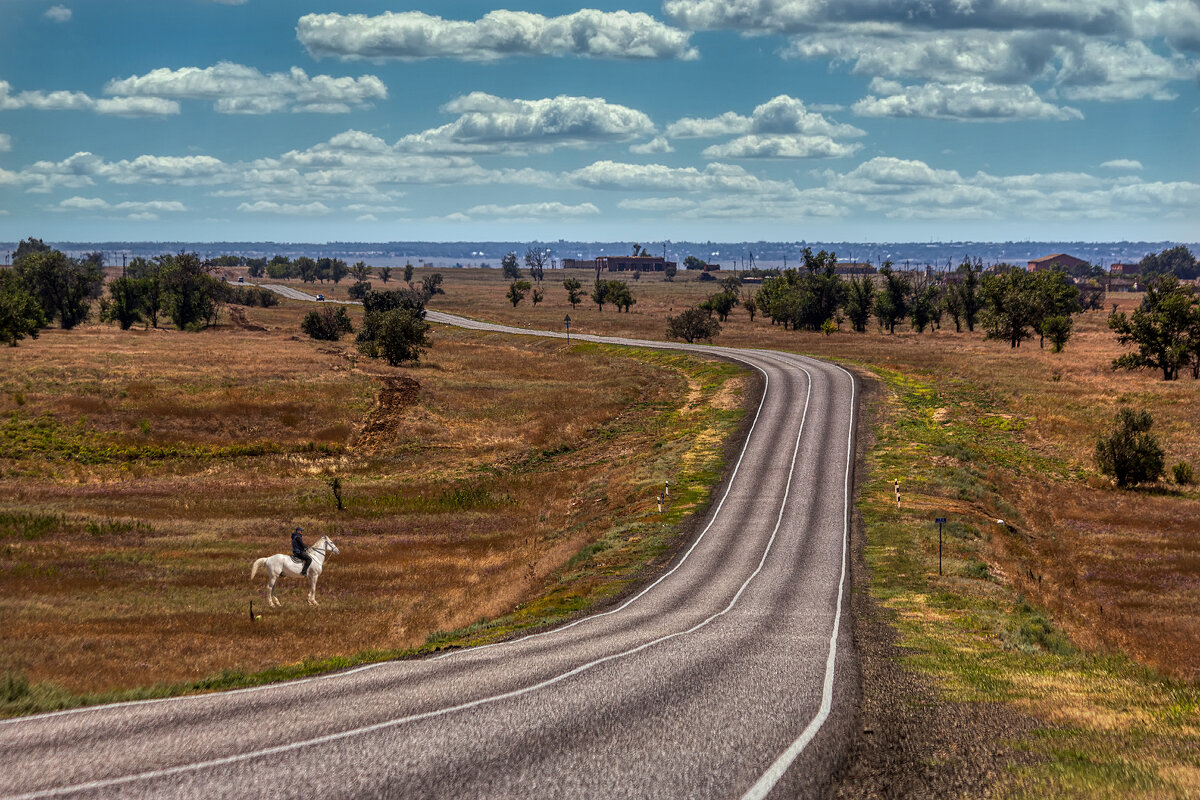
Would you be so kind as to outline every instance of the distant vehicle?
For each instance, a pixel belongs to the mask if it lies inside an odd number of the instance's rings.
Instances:
[[[325,300],[325,296],[323,294],[319,294],[315,297],[317,301],[323,301]]]
[[[240,276],[237,278],[237,282],[240,283],[244,283],[244,276]]]

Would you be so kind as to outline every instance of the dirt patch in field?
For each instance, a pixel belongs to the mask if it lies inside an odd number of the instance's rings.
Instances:
[[[382,375],[377,378],[383,384],[376,403],[354,444],[357,451],[366,454],[376,454],[387,450],[396,443],[398,434],[405,422],[407,409],[416,404],[420,393],[420,383],[408,376]]]
[[[227,310],[231,323],[238,328],[249,331],[266,332],[269,328],[249,322],[245,310],[238,306],[228,306]]]

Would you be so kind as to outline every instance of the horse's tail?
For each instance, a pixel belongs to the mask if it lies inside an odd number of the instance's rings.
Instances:
[[[250,576],[250,579],[253,580],[258,570],[262,566],[266,564],[267,558],[263,557],[258,559],[254,562]]]

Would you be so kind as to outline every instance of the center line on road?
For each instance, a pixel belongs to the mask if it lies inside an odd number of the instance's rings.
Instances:
[[[741,800],[760,800],[768,795],[795,760],[817,734],[831,713],[837,646],[842,609],[848,552],[850,480],[855,426],[853,413],[847,439],[847,457],[844,484],[844,512],[842,560],[835,617],[826,664],[820,710],[796,740],[785,750],[751,788],[743,794]],[[856,385],[853,375],[839,365],[833,365],[848,375],[851,381],[851,408],[853,411],[856,394]]]
[[[801,363],[798,367],[809,377],[803,415],[794,446],[785,492],[774,529],[755,570],[742,584],[727,606],[688,629],[668,634],[624,651],[599,658],[532,685],[444,708],[398,718],[340,732],[245,753],[183,765],[10,796],[4,800],[32,800],[106,788],[233,764],[332,742],[471,709],[524,695],[553,685],[606,663],[638,653],[656,645],[698,631],[732,610],[749,585],[761,572],[778,534],[790,495],[799,449],[806,423],[812,388],[812,375]]]

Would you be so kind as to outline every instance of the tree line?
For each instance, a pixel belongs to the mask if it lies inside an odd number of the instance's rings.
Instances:
[[[71,329],[89,320],[95,310],[101,322],[114,322],[126,330],[139,323],[154,328],[167,319],[179,330],[197,330],[214,324],[222,303],[270,307],[280,302],[274,294],[259,287],[228,285],[210,274],[212,269],[194,253],[165,254],[149,259],[136,256],[123,270],[123,275],[110,281],[105,292],[102,255],[96,252],[75,259],[35,238],[20,241],[11,269],[0,272],[0,339],[14,347],[21,338],[36,337],[41,329],[57,323],[62,329]]]
[[[721,290],[684,314],[669,319],[668,334],[673,338],[712,339],[735,307],[742,306],[753,320],[758,313],[786,329],[833,332],[847,321],[855,332],[865,332],[873,319],[891,335],[904,323],[918,333],[940,328],[948,317],[957,332],[983,327],[987,338],[1005,341],[1014,349],[1036,336],[1043,348],[1047,342],[1059,353],[1070,338],[1075,313],[1102,308],[1103,287],[1091,281],[1080,287],[1065,273],[1057,270],[1033,272],[1006,264],[985,273],[981,260],[964,259],[956,271],[939,280],[927,272],[900,272],[891,261],[884,262],[877,277],[865,274],[847,279],[837,274],[837,253],[804,249],[802,266],[768,273],[757,291],[750,291],[736,275],[721,280]],[[714,326],[700,317],[713,318]]]

